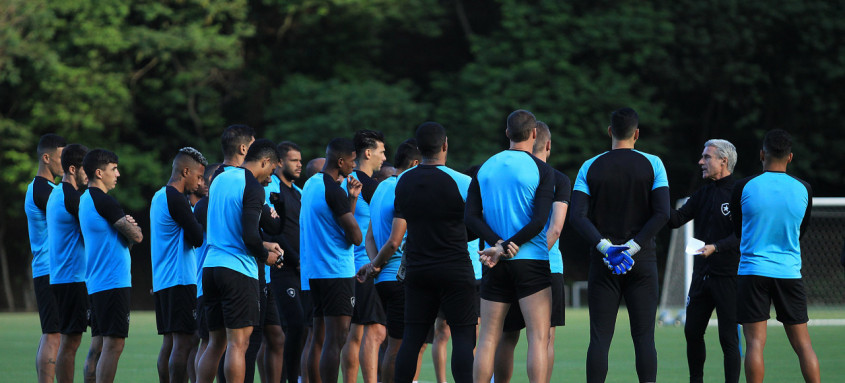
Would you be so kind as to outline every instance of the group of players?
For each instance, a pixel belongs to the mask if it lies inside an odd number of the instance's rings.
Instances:
[[[564,324],[563,263],[558,241],[565,219],[591,244],[589,282],[590,345],[587,351],[587,382],[604,382],[608,369],[608,354],[620,303],[624,296],[630,319],[639,382],[656,382],[657,362],[654,333],[658,294],[655,235],[666,223],[675,228],[695,218],[695,235],[706,243],[696,257],[685,328],[691,382],[703,380],[704,330],[715,307],[718,314],[726,382],[739,380],[740,360],[736,324],[741,322],[747,339],[746,374],[748,381],[762,381],[766,323],[773,302],[808,381],[819,381],[818,363],[807,332],[806,298],[801,281],[799,238],[808,220],[813,195],[808,184],[784,173],[792,157],[790,135],[778,129],[767,133],[760,152],[764,173],[736,182],[731,175],[737,158],[735,147],[725,140],[708,140],[699,162],[703,178],[711,180],[677,210],[670,208],[667,175],[660,158],[633,149],[639,137],[637,112],[625,107],[612,113],[608,133],[612,149],[584,162],[572,187],[569,178],[546,164],[553,142],[548,126],[523,109],[510,114],[505,125],[510,147],[463,173],[446,166],[449,145],[444,126],[428,121],[396,149],[393,166],[386,166],[385,139],[379,131],[361,130],[352,138],[334,138],[327,144],[326,157],[309,162],[302,189],[295,184],[303,170],[301,150],[295,143],[255,139],[255,131],[246,125],[231,125],[222,134],[223,163],[210,165],[200,152],[187,146],[175,154],[170,181],[151,198],[150,232],[157,328],[163,339],[157,365],[161,382],[253,381],[256,360],[262,382],[319,382],[356,381],[360,367],[365,382],[412,382],[419,373],[420,357],[436,321],[440,350],[447,333],[452,337],[451,373],[456,382],[508,382],[512,376],[514,351],[521,329],[526,328],[528,380],[548,383],[554,363],[554,328]],[[85,381],[112,382],[129,328],[130,248],[143,240],[142,230],[109,193],[119,178],[117,154],[101,149],[91,150],[48,133],[38,143],[39,169],[27,192],[25,204],[33,256],[33,277],[43,332],[36,361],[39,381],[73,381],[75,354],[89,324],[93,339],[85,363]],[[445,352],[434,360],[438,382],[445,382]]]

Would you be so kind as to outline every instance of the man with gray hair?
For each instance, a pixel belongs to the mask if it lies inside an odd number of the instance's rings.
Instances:
[[[703,367],[706,355],[704,335],[709,320],[715,307],[719,320],[719,336],[724,358],[725,382],[738,382],[740,373],[740,357],[737,325],[736,278],[739,260],[739,241],[734,233],[731,218],[730,201],[735,182],[732,173],[737,159],[736,148],[727,140],[711,139],[705,143],[701,158],[698,162],[701,169],[702,178],[709,181],[692,195],[680,209],[671,209],[668,226],[674,229],[694,219],[694,236],[706,244],[695,255],[692,280],[687,301],[685,331],[690,382],[703,382]]]

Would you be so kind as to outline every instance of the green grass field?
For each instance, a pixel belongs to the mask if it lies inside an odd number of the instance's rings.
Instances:
[[[32,382],[36,380],[34,362],[39,334],[39,321],[36,313],[0,313],[0,342],[3,346],[0,352],[0,382]],[[154,382],[157,378],[155,363],[161,338],[156,333],[153,312],[133,312],[130,332],[117,374],[116,382]],[[585,380],[585,359],[589,338],[587,309],[568,309],[566,327],[556,329],[556,360],[552,382]],[[811,326],[810,332],[821,366],[822,378],[827,381],[835,381],[845,376],[845,326]],[[684,336],[682,327],[657,327],[656,334],[659,366],[658,379],[664,382],[682,382],[688,379]],[[802,381],[796,358],[781,327],[770,327],[766,352],[766,382],[797,382]],[[636,380],[633,350],[625,308],[620,311],[614,342],[611,349],[608,382],[631,382]],[[716,328],[710,327],[707,334],[708,361],[705,365],[705,380],[715,382],[724,380]],[[527,382],[525,371],[525,343],[523,338],[517,350],[513,382]],[[845,309],[818,308],[811,310],[810,317],[814,319],[845,318]],[[76,380],[81,382],[81,367],[90,341],[86,335],[77,357]],[[424,382],[434,382],[434,375],[430,357],[427,352],[420,379]]]

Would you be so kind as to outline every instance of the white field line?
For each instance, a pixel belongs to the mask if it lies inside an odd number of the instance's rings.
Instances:
[[[807,326],[845,326],[845,319],[810,319]],[[773,319],[769,319],[767,322],[767,326],[781,325],[781,323]],[[707,325],[712,327],[718,325],[718,319],[710,319]]]

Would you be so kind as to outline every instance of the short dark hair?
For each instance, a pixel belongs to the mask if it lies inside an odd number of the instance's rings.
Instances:
[[[364,151],[368,149],[376,149],[378,142],[384,143],[384,136],[381,132],[372,130],[363,129],[356,132],[353,139],[356,152],[359,158],[363,155]]]
[[[792,151],[792,138],[789,133],[781,129],[774,129],[766,133],[763,142],[763,150],[766,154],[768,156],[778,159],[785,159]]]
[[[240,145],[249,145],[250,141],[255,135],[254,129],[244,124],[235,124],[226,128],[221,136],[221,143],[224,156],[231,156],[237,154]]]
[[[418,127],[415,134],[415,138],[417,142],[417,146],[423,158],[430,158],[437,154],[446,141],[446,130],[442,125],[436,122],[430,121],[420,124]]]
[[[194,161],[204,166],[208,165],[207,159],[196,149],[192,147],[182,147],[178,152],[175,159],[174,158],[174,163],[182,158],[189,158]]]
[[[41,136],[38,143],[37,149],[37,153],[40,155],[48,152],[52,152],[61,147],[65,147],[67,144],[66,140],[62,137],[56,134],[49,133]]]
[[[244,162],[260,161],[265,158],[269,158],[273,162],[279,162],[280,158],[278,150],[276,148],[276,144],[268,139],[257,139],[250,147],[244,159]]]
[[[541,121],[536,121],[537,136],[534,145],[532,149],[533,153],[537,153],[544,150],[546,143],[551,140],[550,130],[547,124]]]
[[[210,186],[212,176],[213,176],[216,171],[222,164],[220,163],[216,163],[206,166],[205,171],[203,175],[203,177],[207,185]]]
[[[506,131],[509,139],[514,142],[522,142],[529,139],[532,131],[536,126],[536,117],[530,112],[524,109],[520,109],[512,112],[507,119],[507,127]]]
[[[119,162],[119,158],[115,153],[105,149],[95,149],[88,152],[83,158],[82,165],[89,179],[94,179],[95,170],[100,169],[104,170],[107,165],[111,163],[118,164]]]
[[[355,153],[355,146],[352,140],[347,138],[334,138],[328,143],[326,150],[326,161],[331,164],[332,168],[336,166],[337,160],[344,156],[347,156]]]
[[[417,145],[417,141],[412,138],[401,143],[397,149],[394,159],[397,168],[408,169],[414,160],[421,161],[421,153]]]
[[[61,156],[61,161],[62,167],[65,173],[68,174],[70,166],[74,166],[79,170],[82,166],[83,160],[89,150],[86,146],[79,144],[71,144],[64,147]]]
[[[295,143],[291,141],[283,141],[277,145],[277,151],[279,152],[280,158],[285,158],[290,150],[302,153],[300,147]]]
[[[617,110],[611,113],[611,132],[614,138],[619,139],[628,139],[632,137],[638,126],[638,113],[631,108],[626,107]]]

